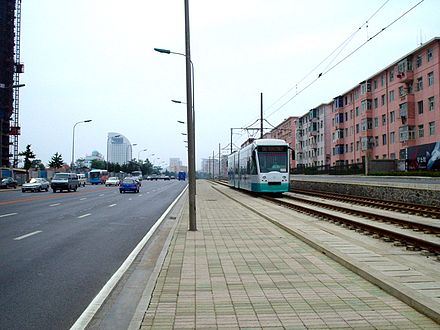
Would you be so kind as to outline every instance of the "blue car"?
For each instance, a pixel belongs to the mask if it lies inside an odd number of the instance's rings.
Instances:
[[[127,191],[137,193],[139,192],[139,186],[138,182],[134,179],[130,178],[125,178],[121,183],[119,189],[119,190],[121,194],[127,192]]]

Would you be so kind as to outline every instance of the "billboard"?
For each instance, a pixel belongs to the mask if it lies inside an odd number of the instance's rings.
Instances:
[[[433,143],[415,146],[407,148],[407,156],[408,170],[426,169],[427,170],[440,170],[440,141]]]

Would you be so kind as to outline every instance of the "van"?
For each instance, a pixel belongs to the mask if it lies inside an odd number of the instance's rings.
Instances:
[[[77,174],[79,183],[79,186],[81,186],[85,187],[86,183],[86,178],[85,174]]]
[[[76,191],[79,186],[78,174],[74,173],[55,173],[55,174],[51,181],[51,188],[55,194],[58,189],[61,193],[62,190],[67,190],[69,193],[71,190]]]

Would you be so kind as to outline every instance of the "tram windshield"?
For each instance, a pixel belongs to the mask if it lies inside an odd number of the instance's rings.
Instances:
[[[259,146],[258,149],[258,157],[260,169],[260,173],[264,173],[276,171],[276,172],[287,173],[288,171],[288,158],[287,147],[283,146]]]

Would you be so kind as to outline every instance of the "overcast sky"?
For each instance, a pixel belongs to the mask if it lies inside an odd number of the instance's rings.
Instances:
[[[133,157],[137,158],[139,150],[148,149],[140,154],[142,159],[153,153],[149,158],[157,163],[177,157],[187,164],[187,150],[184,144],[186,127],[176,120],[186,121],[186,105],[172,103],[171,99],[186,101],[185,60],[183,56],[155,53],[154,47],[165,48],[177,52],[185,53],[183,0],[133,0],[129,1],[103,0],[40,0],[22,2],[22,28],[21,59],[25,66],[25,73],[21,75],[21,82],[27,85],[20,90],[20,152],[29,143],[39,159],[46,163],[58,151],[67,163],[71,161],[73,125],[78,121],[92,119],[90,123],[77,125],[75,133],[75,159],[97,150],[106,156],[107,132],[119,132],[135,144]],[[230,143],[230,127],[246,127],[259,118],[261,92],[264,96],[264,109],[266,121],[275,126],[288,116],[298,116],[344,92],[434,37],[440,36],[440,0],[426,0],[375,37],[297,96],[295,91],[301,91],[321,73],[325,72],[366,41],[418,3],[421,0],[312,0],[308,1],[286,0],[189,0],[190,12],[191,56],[195,69],[196,153],[198,169],[202,159],[218,153],[218,145],[225,147]],[[238,146],[249,137],[245,131],[234,130],[233,143]],[[352,35],[349,43],[309,75],[311,71]]]

